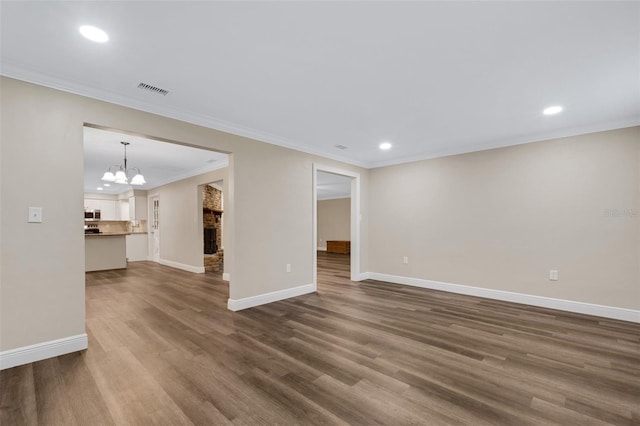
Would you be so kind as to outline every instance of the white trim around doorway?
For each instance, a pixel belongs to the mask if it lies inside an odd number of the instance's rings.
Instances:
[[[317,224],[317,172],[327,172],[352,178],[351,183],[351,207],[350,212],[351,232],[350,279],[353,281],[360,281],[363,279],[360,273],[360,250],[361,220],[360,205],[361,183],[360,174],[357,172],[314,163],[313,166],[313,237],[312,245],[313,257],[313,291],[317,291],[317,251],[318,247]]]

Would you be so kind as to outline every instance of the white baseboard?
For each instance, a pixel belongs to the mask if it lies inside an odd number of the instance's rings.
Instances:
[[[88,345],[88,338],[87,333],[31,345],[0,352],[0,370],[2,370],[62,355],[87,349]]]
[[[308,284],[300,286],[259,295],[236,300],[232,299],[228,299],[228,309],[234,311],[245,309],[273,302],[306,294],[315,292],[315,286],[312,284]]]
[[[226,273],[226,272],[222,274],[222,279],[225,281],[229,282],[230,280],[230,273]]]
[[[179,269],[194,273],[204,273],[205,269],[204,266],[197,266],[189,265],[163,259],[161,259],[157,262],[163,265],[168,266]]]
[[[369,272],[366,272],[358,274],[357,279],[353,280],[354,281],[361,281],[369,279],[372,279],[370,278],[370,274]]]
[[[463,285],[399,276],[370,272],[359,274],[369,279],[370,279],[449,292],[530,305],[614,319],[640,323],[640,310],[635,310],[615,307],[532,295]]]

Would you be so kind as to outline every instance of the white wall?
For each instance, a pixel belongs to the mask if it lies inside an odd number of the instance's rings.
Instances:
[[[216,170],[148,190],[148,198],[158,196],[159,201],[160,245],[160,260],[179,264],[194,268],[201,268],[204,272],[203,236],[202,185],[215,181],[224,180],[224,187],[223,192],[227,190],[228,174],[228,167]],[[232,219],[225,221],[225,227],[232,223]],[[222,236],[228,232],[225,228]]]
[[[84,219],[82,105],[72,106],[77,101],[68,95],[2,78],[0,82],[0,197],[2,208],[0,215],[0,351],[85,333],[84,268]],[[43,223],[27,223],[27,210],[29,206],[43,207]]]
[[[0,82],[0,352],[84,333],[83,134],[83,123],[231,153],[225,197],[225,221],[232,220],[225,235],[225,271],[231,275],[230,294],[235,301],[310,284],[313,279],[313,164],[360,172],[362,221],[361,270],[448,282],[635,309],[640,308],[640,229],[638,215],[604,216],[605,209],[638,212],[640,193],[639,128],[624,129],[376,169],[372,171],[191,124],[3,77]],[[27,224],[28,206],[43,207],[43,224]],[[551,284],[547,279],[549,268],[560,269],[560,281]],[[409,256],[409,265],[402,265],[402,256]],[[291,274],[284,270],[287,263],[293,265]],[[172,258],[188,260],[175,252]],[[48,185],[54,179],[55,191]]]
[[[236,300],[313,283],[312,256],[314,252],[312,220],[313,186],[312,167],[314,163],[360,172],[364,192],[367,185],[367,171],[360,168],[195,125],[52,89],[2,77],[0,81],[1,122],[0,135],[0,203],[2,207],[0,227],[0,352],[84,333],[84,311],[83,156],[83,124],[87,124],[229,153],[228,189],[225,193],[225,221],[231,221],[225,236],[225,271],[231,275],[230,288],[231,298]],[[28,206],[43,206],[44,222],[40,224],[27,224]],[[363,270],[367,270],[366,236],[360,256]],[[366,197],[362,197],[363,227],[367,224]],[[285,272],[285,263],[292,264],[292,273]],[[49,184],[54,178],[57,189],[51,190]]]
[[[342,199],[324,200],[317,201],[317,228],[318,248],[322,250],[326,250],[326,241],[331,240],[351,240],[350,208],[351,198],[340,198]]]
[[[370,171],[370,236],[369,259],[372,272],[389,275],[422,279],[636,310],[640,308],[640,233],[639,229],[640,143],[640,127],[635,127],[379,168]],[[549,269],[559,270],[559,281],[549,281]],[[622,212],[618,217],[611,217],[610,211]],[[409,264],[403,264],[403,256],[409,257]]]

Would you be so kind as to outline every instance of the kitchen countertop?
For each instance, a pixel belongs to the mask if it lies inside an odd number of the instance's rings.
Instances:
[[[85,237],[95,237],[112,236],[116,236],[137,235],[146,235],[149,233],[147,232],[102,232],[100,233],[87,233],[86,232]]]

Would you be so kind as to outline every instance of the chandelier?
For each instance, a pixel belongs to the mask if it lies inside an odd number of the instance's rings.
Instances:
[[[108,170],[104,174],[101,180],[108,182],[112,182],[120,184],[144,185],[146,182],[139,168],[132,167],[128,169],[127,165],[126,148],[131,143],[122,141],[120,142],[124,147],[124,161],[123,165],[115,165],[109,166]],[[138,172],[133,177],[129,183],[129,170]],[[113,171],[113,170],[115,170],[115,175]]]

